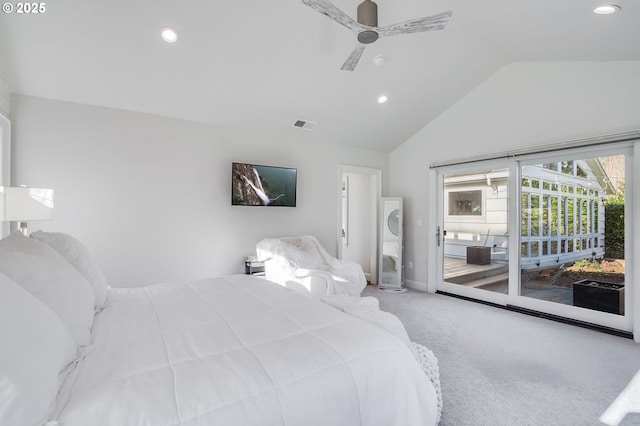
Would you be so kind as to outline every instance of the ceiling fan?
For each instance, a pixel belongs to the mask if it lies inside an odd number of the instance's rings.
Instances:
[[[357,22],[327,0],[302,0],[303,3],[356,33],[358,43],[340,69],[353,72],[367,45],[373,43],[380,37],[444,29],[452,14],[452,10],[428,17],[419,18],[383,27],[378,27],[377,4],[370,0],[365,0],[357,7]]]

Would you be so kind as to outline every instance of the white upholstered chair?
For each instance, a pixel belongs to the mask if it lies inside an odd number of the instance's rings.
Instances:
[[[346,295],[359,296],[366,285],[366,280],[361,266],[355,263],[343,261],[329,255],[314,236],[296,236],[298,237],[269,238],[261,240],[256,247],[258,260],[265,263],[265,274],[267,279],[300,292],[310,294],[314,297],[320,297],[334,295]]]

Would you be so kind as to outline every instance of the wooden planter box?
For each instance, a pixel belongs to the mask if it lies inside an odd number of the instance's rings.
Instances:
[[[608,283],[586,279],[574,282],[573,289],[573,306],[581,307],[620,315],[624,315],[624,284]]]
[[[491,247],[477,246],[467,246],[466,260],[467,264],[487,265],[491,263]]]

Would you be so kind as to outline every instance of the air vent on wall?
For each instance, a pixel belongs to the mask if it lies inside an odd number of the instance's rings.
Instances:
[[[318,123],[308,121],[298,120],[297,121],[293,123],[292,127],[295,127],[307,130],[312,130],[317,124]]]

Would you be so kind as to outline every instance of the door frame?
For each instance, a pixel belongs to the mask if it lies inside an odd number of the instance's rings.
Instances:
[[[378,230],[378,212],[382,195],[382,169],[343,164],[338,164],[337,170],[336,187],[337,211],[336,234],[336,248],[337,258],[342,259],[342,223],[343,207],[342,184],[344,174],[348,173],[366,175],[371,177],[374,185],[371,197],[371,201],[374,206],[372,213],[371,240],[376,242],[370,248],[371,270],[371,281],[377,284],[378,270],[378,249],[380,244]]]
[[[0,186],[10,186],[11,182],[11,121],[0,111]],[[10,222],[0,222],[0,238],[1,238],[9,234],[10,228]]]

